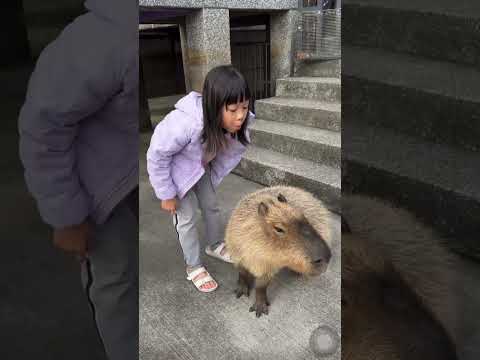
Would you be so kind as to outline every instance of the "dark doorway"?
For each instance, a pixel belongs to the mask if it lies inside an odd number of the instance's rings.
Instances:
[[[246,78],[255,100],[271,97],[272,89],[270,70],[270,28],[269,15],[261,14],[243,13],[233,13],[230,19],[231,57],[232,63]]]
[[[180,39],[180,34],[178,25],[174,24],[170,25],[166,24],[155,24],[157,25],[144,26],[140,32],[140,51],[141,63],[144,71],[145,87],[146,93],[148,98],[167,96],[177,94],[184,94],[186,90]]]

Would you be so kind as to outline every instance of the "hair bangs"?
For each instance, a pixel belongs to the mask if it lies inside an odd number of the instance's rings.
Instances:
[[[222,102],[226,105],[237,104],[237,103],[247,101],[251,99],[251,97],[248,85],[243,77],[236,76],[232,78],[230,83],[225,96],[225,101]]]

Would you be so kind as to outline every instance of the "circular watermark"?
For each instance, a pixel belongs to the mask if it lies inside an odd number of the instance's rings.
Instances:
[[[312,332],[310,339],[310,345],[311,349],[317,357],[322,357],[334,354],[337,350],[339,346],[340,339],[336,331],[327,326],[320,326]]]

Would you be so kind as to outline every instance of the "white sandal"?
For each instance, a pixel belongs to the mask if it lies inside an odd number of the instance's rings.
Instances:
[[[206,293],[211,292],[217,289],[218,288],[218,284],[211,276],[206,269],[203,266],[189,273],[187,273],[187,280],[190,280],[200,292],[202,292]],[[216,285],[213,287],[208,289],[202,288],[203,287],[201,286],[211,281],[213,281]],[[198,276],[199,275],[203,273],[207,274],[203,277],[195,280]]]
[[[230,256],[227,251],[224,255],[221,254],[225,247],[225,242],[223,242],[214,250],[212,250],[210,246],[207,246],[205,250],[206,254],[213,257],[221,260],[228,263],[233,263],[233,262]]]

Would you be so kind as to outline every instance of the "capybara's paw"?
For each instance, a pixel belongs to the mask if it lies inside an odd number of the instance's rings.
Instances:
[[[250,289],[247,284],[243,283],[239,284],[238,284],[236,289],[235,290],[236,298],[240,298],[243,294],[244,295],[247,297],[249,297],[250,291]]]
[[[262,314],[268,315],[269,310],[268,308],[270,304],[267,300],[263,301],[257,301],[250,307],[249,311],[251,312],[255,311],[256,312],[256,316],[257,318],[261,316],[262,316]]]

